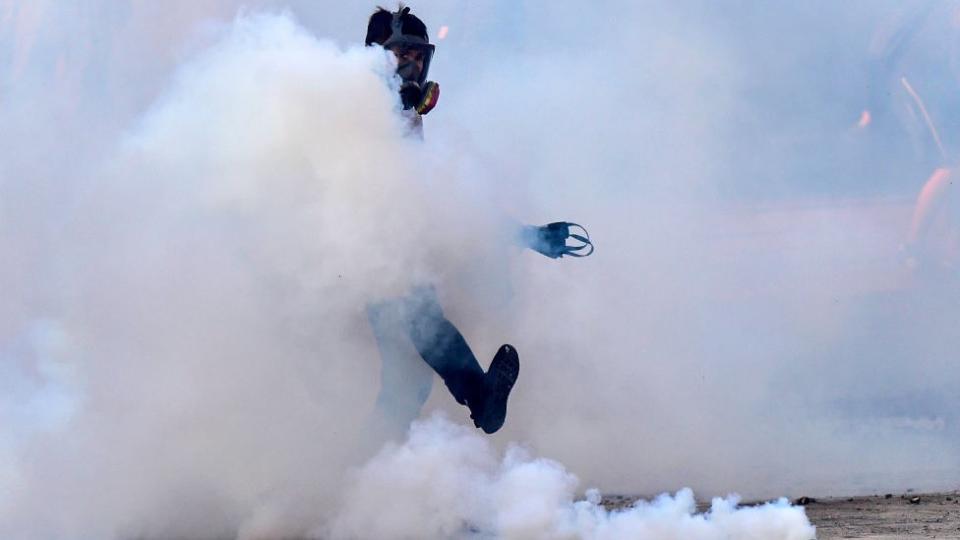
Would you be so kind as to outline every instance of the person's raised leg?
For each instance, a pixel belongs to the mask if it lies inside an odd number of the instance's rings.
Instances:
[[[461,333],[444,315],[432,288],[419,288],[410,296],[410,338],[420,355],[441,377],[457,402],[468,406],[476,426],[489,434],[499,430],[505,421],[507,400],[517,378],[519,370],[519,360],[514,348],[509,345],[502,346],[485,374]]]

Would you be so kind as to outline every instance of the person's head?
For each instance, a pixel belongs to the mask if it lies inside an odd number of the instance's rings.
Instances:
[[[434,48],[429,42],[426,24],[410,12],[410,8],[400,4],[397,12],[392,12],[380,7],[369,18],[365,42],[366,46],[380,45],[394,53],[398,63],[398,73],[404,81],[423,85],[426,79]]]

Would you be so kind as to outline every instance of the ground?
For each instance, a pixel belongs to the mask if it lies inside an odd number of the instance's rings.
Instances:
[[[881,540],[960,539],[960,490],[951,492],[919,494],[911,492],[852,497],[820,498],[793,501],[806,507],[808,517],[817,530],[817,540],[858,539]],[[613,496],[605,499],[603,503],[609,509],[620,508],[629,505],[633,498]],[[708,510],[708,503],[703,503],[701,510]]]
[[[960,491],[946,493],[924,494],[907,493],[901,494],[886,494],[863,497],[819,499],[806,505],[808,517],[817,528],[819,540],[828,540],[848,538],[880,540],[905,539],[960,538]]]

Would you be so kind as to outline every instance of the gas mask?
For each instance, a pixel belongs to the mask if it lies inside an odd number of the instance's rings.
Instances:
[[[401,17],[408,12],[410,8],[405,8],[393,14],[392,29],[392,34],[383,44],[384,48],[391,51],[396,55],[398,63],[397,74],[401,79],[400,96],[405,110],[411,109],[415,110],[417,114],[424,115],[430,112],[436,105],[439,98],[439,84],[426,80],[435,47],[426,40],[418,36],[403,34]]]
[[[564,256],[577,257],[586,257],[592,254],[594,250],[589,234],[584,227],[578,224],[566,222],[555,222],[542,226],[525,226],[520,229],[518,239],[520,244],[536,251],[548,257],[556,259]],[[572,245],[567,244],[567,239],[572,239],[576,242]]]

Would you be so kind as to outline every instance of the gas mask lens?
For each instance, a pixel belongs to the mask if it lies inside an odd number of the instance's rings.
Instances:
[[[430,61],[433,51],[433,45],[427,44],[422,45],[418,44],[397,44],[389,48],[397,58],[397,73],[404,82],[412,82],[422,85],[426,79]]]

